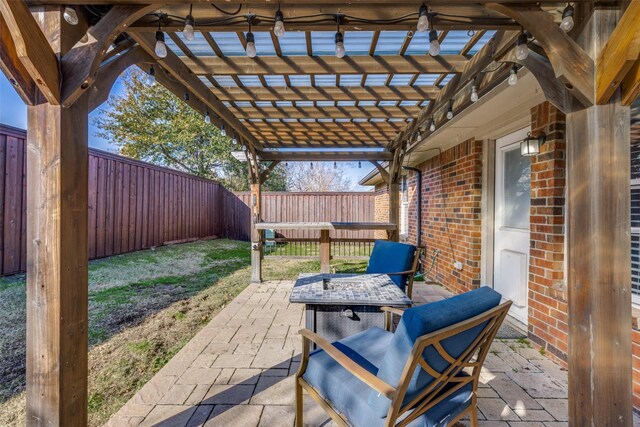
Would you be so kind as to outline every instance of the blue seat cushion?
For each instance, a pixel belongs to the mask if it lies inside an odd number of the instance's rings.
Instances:
[[[384,381],[394,387],[398,386],[404,369],[416,340],[422,336],[442,329],[481,314],[495,307],[500,303],[501,295],[489,287],[483,287],[478,289],[440,301],[415,307],[405,311],[392,338],[389,343],[388,350],[378,368],[377,376]],[[440,342],[451,356],[457,358],[470,346],[487,323],[483,323]],[[434,378],[418,366],[412,375],[404,402],[406,404],[432,382]],[[441,373],[451,365],[438,354],[434,347],[426,347],[422,357],[432,368]],[[385,417],[391,401],[375,392],[370,392],[368,401],[379,417]]]
[[[322,350],[311,353],[306,371],[303,377],[308,383],[316,389],[323,398],[331,403],[335,410],[344,415],[351,425],[355,427],[376,427],[384,425],[385,419],[380,417],[368,401],[368,396],[372,389],[343,368]],[[333,344],[362,367],[375,374],[394,335],[379,328],[372,328],[368,330],[338,341]],[[435,427],[445,426],[454,418],[467,408],[471,400],[472,390],[472,384],[467,384],[440,402],[408,425],[412,427]]]
[[[371,274],[379,273],[383,274],[390,273],[407,271],[411,269],[413,262],[416,249],[414,245],[382,240],[376,240],[369,261],[367,268],[366,273]],[[404,292],[407,280],[407,275],[391,275],[390,277],[396,285],[398,285]]]

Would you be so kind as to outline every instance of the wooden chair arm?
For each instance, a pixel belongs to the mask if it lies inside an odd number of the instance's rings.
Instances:
[[[303,336],[303,347],[305,344],[305,340],[313,342],[328,355],[337,362],[344,368],[367,385],[391,400],[393,399],[396,393],[396,389],[383,381],[362,367],[325,339],[308,329],[302,329],[298,332]],[[302,360],[302,364],[306,366],[306,360]]]
[[[404,275],[415,274],[416,270],[409,270],[401,272],[383,273],[390,276],[393,275]]]
[[[386,331],[391,331],[393,323],[393,314],[397,315],[402,316],[405,309],[396,308],[392,307],[385,306],[380,308],[383,313],[384,311],[384,326]]]

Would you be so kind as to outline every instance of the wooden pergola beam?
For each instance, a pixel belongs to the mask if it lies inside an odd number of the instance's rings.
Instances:
[[[441,55],[436,58],[429,56],[402,56],[398,55],[384,56],[346,56],[340,59],[333,56],[301,56],[297,57],[259,56],[252,58],[245,56],[230,56],[222,58],[211,56],[194,59],[186,57],[182,58],[185,64],[194,73],[198,75],[253,75],[348,74],[413,74],[420,73],[433,74],[462,72],[468,60],[465,55]],[[134,38],[141,35],[134,33]]]
[[[488,3],[487,7],[500,12],[514,19],[533,35],[544,49],[552,65],[556,76],[584,106],[594,105],[594,83],[595,69],[594,62],[578,44],[554,22],[552,16],[536,5],[509,5],[498,3]]]
[[[418,113],[421,107],[314,107],[242,107],[232,106],[228,108],[237,118],[244,119],[314,119],[361,118],[368,119],[405,118]]]
[[[107,50],[118,35],[126,29],[129,24],[148,13],[156,9],[156,5],[116,5],[95,25],[87,30],[87,43],[80,42],[62,57],[61,62],[62,72],[64,76],[62,91],[63,105],[68,106],[77,100],[96,79],[98,69]]]
[[[277,151],[262,151],[258,153],[260,159],[267,161],[271,160],[288,161],[368,161],[372,160],[376,161],[391,160],[393,157],[392,153],[385,151],[335,151],[311,152],[307,151],[303,152]]]
[[[632,104],[640,94],[640,57],[627,73],[621,84],[622,94],[622,105],[628,106]]]
[[[18,56],[13,39],[2,14],[0,14],[0,68],[10,82],[14,87],[25,104],[30,105],[34,104],[35,95],[38,90],[34,81]]]
[[[3,16],[6,26],[13,40],[17,56],[20,61],[42,93],[52,105],[59,105],[61,101],[59,67],[59,61],[47,39],[32,15],[26,3],[22,1],[0,0],[0,12]],[[28,86],[23,89],[28,90]]]
[[[440,91],[438,87],[428,86],[359,86],[355,87],[339,86],[317,86],[313,87],[289,86],[282,87],[274,86],[267,87],[210,87],[211,91],[222,101],[251,101],[255,100],[266,101],[379,101],[420,101],[435,99]]]
[[[231,128],[256,148],[260,148],[261,145],[251,133],[227,108],[221,101],[216,98],[203,82],[199,80],[174,52],[169,51],[167,57],[162,59],[157,60],[162,66],[166,70],[177,80],[189,90],[191,94],[199,98],[211,109],[211,113],[216,114]],[[131,36],[149,55],[155,57],[155,40],[152,34],[136,33]]]
[[[596,62],[596,104],[606,103],[617,89],[640,58],[640,1],[631,1],[604,48],[600,53]]]

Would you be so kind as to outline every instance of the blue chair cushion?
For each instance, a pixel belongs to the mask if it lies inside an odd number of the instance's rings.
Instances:
[[[415,307],[405,311],[392,338],[389,343],[388,350],[378,368],[377,376],[384,381],[394,387],[398,386],[404,369],[416,340],[422,336],[439,330],[481,314],[495,307],[500,303],[501,295],[489,287],[483,287],[478,289],[440,301]],[[462,332],[441,342],[445,350],[454,357],[459,357],[471,344],[480,333],[485,324],[481,324],[475,327]],[[407,403],[432,382],[434,378],[418,366],[413,374],[403,403]],[[432,346],[425,349],[423,356],[426,362],[438,372],[443,372],[451,365],[440,356]],[[391,401],[375,392],[370,392],[368,401],[379,417],[385,417]]]
[[[306,371],[303,377],[308,383],[316,389],[323,398],[331,403],[335,410],[344,415],[351,425],[355,427],[374,427],[383,426],[385,419],[378,416],[369,403],[367,398],[372,389],[343,368],[323,351],[319,350],[311,353]],[[338,341],[334,345],[365,369],[374,374],[378,371],[378,367],[382,361],[394,334],[378,328],[372,328],[368,330]],[[472,390],[472,384],[468,384],[456,391],[408,425],[412,427],[436,427],[445,426],[453,419],[467,408],[471,400]]]
[[[411,269],[413,262],[416,249],[414,245],[382,240],[376,240],[370,258],[366,273],[371,274],[380,273],[382,274],[407,271]],[[390,277],[398,287],[399,286],[404,292],[407,280],[407,275],[391,275]]]

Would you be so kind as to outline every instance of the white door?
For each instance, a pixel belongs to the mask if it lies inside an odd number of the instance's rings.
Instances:
[[[494,289],[513,302],[510,314],[521,322],[527,324],[528,268],[529,263],[530,227],[530,158],[520,156],[520,143],[531,129],[527,128],[501,138],[496,141],[495,172],[494,277]]]

